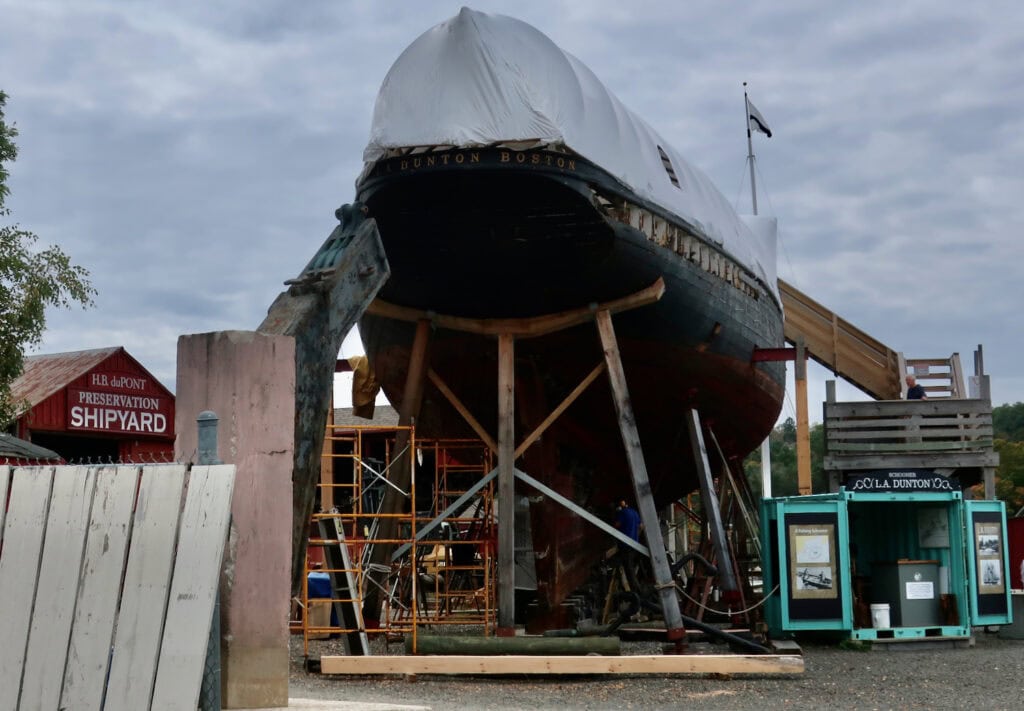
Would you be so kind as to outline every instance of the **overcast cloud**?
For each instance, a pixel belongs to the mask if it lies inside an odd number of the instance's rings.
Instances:
[[[760,212],[778,215],[781,235],[779,275],[907,357],[937,357],[960,351],[969,372],[973,348],[983,343],[994,403],[1024,401],[1024,336],[1020,327],[1024,171],[1024,5],[1018,2],[924,1],[825,3],[808,0],[740,2],[477,1],[473,9],[513,15],[534,25],[590,67],[610,89],[709,175],[742,212],[749,211],[742,81],[775,134],[756,139]],[[52,312],[41,353],[122,345],[172,389],[179,334],[257,327],[284,280],[295,276],[335,225],[333,210],[352,199],[377,89],[391,63],[421,32],[457,13],[459,4],[442,2],[128,2],[124,0],[0,0],[0,88],[8,93],[7,119],[18,124],[20,157],[11,167],[9,207],[19,225],[62,247],[91,273],[99,295],[93,311]],[[825,370],[815,368],[811,391],[811,417],[818,415]],[[859,397],[844,386],[839,397]]]

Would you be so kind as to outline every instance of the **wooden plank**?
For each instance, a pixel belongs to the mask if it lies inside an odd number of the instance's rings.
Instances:
[[[53,467],[33,468],[15,468],[12,479],[9,507],[4,526],[4,542],[0,563],[0,597],[3,612],[0,617],[0,709],[13,709],[17,708],[32,611],[35,596],[53,478]]]
[[[845,452],[876,452],[880,453],[926,451],[930,452],[947,451],[971,451],[991,448],[992,440],[979,439],[974,441],[932,442],[882,443],[848,443],[842,442],[829,444],[829,451],[834,453]]]
[[[998,466],[999,462],[998,454],[994,452],[950,452],[938,454],[906,454],[890,453],[874,455],[864,454],[853,456],[838,456],[826,455],[824,468],[828,471],[850,471],[876,469],[923,468],[968,468]]]
[[[892,417],[918,415],[963,415],[991,414],[991,406],[988,401],[976,399],[936,399],[934,400],[893,400],[825,403],[825,415],[827,420],[872,417]]]
[[[181,519],[177,550],[152,701],[152,709],[179,709],[183,711],[194,711],[198,704],[214,607],[217,595],[225,545],[230,521],[232,495],[235,477],[235,465],[193,466],[190,474],[187,495]]]
[[[78,603],[76,607],[63,683],[60,708],[89,711],[100,710],[109,663],[121,577],[124,570],[139,468],[135,466],[102,467],[97,474],[96,488],[86,543]]]
[[[156,671],[171,575],[186,469],[184,465],[144,467],[133,519],[130,544],[120,607],[118,612],[105,705],[106,711],[132,711],[149,708]]]
[[[839,443],[857,440],[876,440],[881,444],[894,440],[903,440],[910,437],[926,441],[943,441],[943,439],[955,439],[967,446],[979,443],[981,447],[991,444],[992,438],[992,428],[976,428],[968,430],[936,428],[922,423],[908,423],[906,427],[900,430],[891,429],[885,430],[848,431],[840,433],[832,431],[828,433],[829,448],[833,447],[833,443]]]
[[[852,430],[863,429],[867,427],[906,427],[908,420],[905,416],[897,418],[841,419],[830,420],[827,424],[828,431],[841,430]],[[922,417],[920,423],[929,426],[963,426],[972,428],[991,427],[992,421],[991,415],[977,415],[961,417],[949,416]]]
[[[95,487],[96,471],[94,467],[59,466],[55,469],[45,538],[26,654],[21,693],[21,707],[27,709],[58,709],[72,623],[74,616],[83,554]]]
[[[388,674],[490,675],[495,674],[565,675],[570,674],[649,674],[653,675],[690,674],[798,674],[804,671],[804,658],[794,655],[637,655],[612,657],[596,656],[377,656],[363,657],[321,656],[321,673],[328,674],[375,675]]]

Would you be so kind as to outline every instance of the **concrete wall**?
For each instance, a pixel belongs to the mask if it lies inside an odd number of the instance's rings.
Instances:
[[[201,411],[210,410],[219,416],[218,456],[223,462],[238,465],[232,505],[232,522],[221,583],[222,697],[223,708],[262,708],[287,706],[288,698],[292,498],[295,407],[295,339],[239,330],[181,336],[178,341],[176,403],[176,460],[196,462],[197,454],[196,418]]]

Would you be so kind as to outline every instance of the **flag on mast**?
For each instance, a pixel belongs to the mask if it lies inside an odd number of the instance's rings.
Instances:
[[[748,124],[751,129],[762,132],[769,138],[772,136],[772,132],[763,117],[754,105],[747,98],[748,116]]]

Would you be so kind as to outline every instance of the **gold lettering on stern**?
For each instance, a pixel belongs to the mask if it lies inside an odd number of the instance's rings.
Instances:
[[[564,170],[577,171],[575,159],[545,152],[500,150],[489,153],[482,153],[478,151],[467,151],[446,153],[397,159],[380,164],[377,168],[377,173],[390,173],[397,168],[398,172],[413,172],[425,168],[446,167],[452,165],[479,164],[484,165],[490,163],[510,164],[553,167]]]

